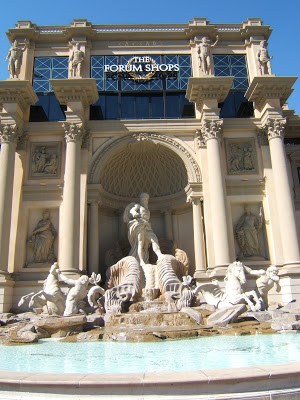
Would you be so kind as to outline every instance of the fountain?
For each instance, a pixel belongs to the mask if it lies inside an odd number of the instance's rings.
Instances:
[[[140,203],[129,203],[124,212],[124,220],[128,227],[128,237],[131,248],[129,254],[119,260],[107,270],[106,281],[102,288],[100,274],[71,279],[62,274],[56,261],[51,267],[41,292],[24,295],[17,306],[26,313],[2,315],[1,341],[5,344],[19,344],[39,342],[37,354],[31,346],[32,353],[20,349],[17,354],[22,354],[20,366],[22,371],[28,356],[37,361],[36,355],[43,354],[41,363],[27,366],[28,372],[2,372],[2,379],[5,384],[0,390],[7,395],[6,384],[11,395],[15,390],[26,391],[35,392],[46,384],[48,393],[59,393],[62,397],[74,394],[87,398],[96,391],[104,398],[108,392],[116,396],[134,394],[147,396],[154,393],[164,396],[170,393],[170,381],[176,389],[177,398],[184,398],[197,393],[209,394],[218,393],[220,399],[235,398],[233,393],[250,391],[269,390],[275,394],[281,379],[280,387],[291,391],[296,384],[282,378],[282,369],[293,369],[295,379],[300,373],[294,371],[300,364],[277,366],[254,366],[275,361],[266,357],[267,351],[263,350],[263,359],[241,364],[241,357],[228,364],[219,361],[221,355],[229,360],[236,342],[231,342],[226,357],[224,342],[229,333],[234,338],[243,334],[254,334],[278,332],[285,333],[298,332],[299,303],[295,302],[278,309],[268,310],[268,292],[273,285],[280,291],[277,267],[270,266],[267,270],[253,270],[237,260],[228,266],[223,288],[216,283],[203,283],[196,286],[194,280],[188,274],[188,257],[184,251],[175,248],[174,254],[162,254],[159,242],[151,227],[147,193],[141,193]],[[106,362],[98,356],[100,339],[102,353],[107,354],[104,346],[106,341],[110,354],[122,352],[123,348],[116,346],[118,341],[132,346],[136,342],[156,342],[143,349],[144,354],[151,353],[155,355],[154,359],[147,362],[153,366],[144,370],[139,362],[137,369],[130,368],[131,363],[135,364],[134,357],[127,352],[120,363],[116,360],[114,364],[125,364],[127,375],[109,374],[116,369],[98,367]],[[213,342],[208,357],[218,361],[212,368],[227,367],[226,372],[196,370],[208,364],[192,363],[192,359],[198,359],[192,352],[208,356],[200,351],[207,346],[207,337],[176,343],[167,339],[223,335]],[[51,367],[41,371],[45,354],[50,354],[67,366],[61,370],[55,363],[54,372],[76,372],[68,375],[49,374]],[[274,356],[273,342],[280,345],[282,353],[274,359],[286,361],[286,350],[279,335],[274,341],[270,335],[271,340],[264,342],[264,349],[268,348],[270,354]],[[166,358],[159,358],[158,353],[166,354],[165,343],[169,343],[167,360],[172,360],[173,372],[166,372],[164,366]],[[247,275],[257,276],[255,290],[244,291]],[[295,342],[289,361],[297,361],[300,349]],[[88,366],[93,358],[83,354],[92,354],[102,361],[90,370]],[[149,263],[149,247],[157,256],[157,264]],[[64,351],[64,344],[72,359],[60,359]],[[248,348],[257,348],[259,340],[257,335],[256,340],[249,343]],[[8,346],[5,353],[8,360],[14,359]],[[71,287],[67,293],[62,289],[60,281]],[[236,349],[242,352],[247,351],[247,345],[241,344]],[[287,347],[295,336],[286,336]],[[45,379],[43,384],[34,380],[34,376]],[[227,368],[235,365],[239,359],[239,370]],[[71,366],[79,354],[78,366]],[[213,379],[215,383],[213,390],[208,383]],[[60,343],[53,343],[54,338],[60,338]],[[140,355],[140,347],[135,347],[135,351]],[[83,358],[89,362],[83,365]],[[107,374],[94,374],[100,371]],[[15,387],[16,380],[20,383]],[[231,393],[229,398],[225,393]]]

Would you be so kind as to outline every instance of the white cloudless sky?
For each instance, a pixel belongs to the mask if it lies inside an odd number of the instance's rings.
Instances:
[[[269,25],[274,29],[269,41],[269,53],[273,56],[272,65],[272,72],[278,76],[298,76],[300,69],[299,33],[300,29],[300,0],[205,0],[150,0],[146,1],[130,0],[37,0],[1,0],[0,42],[0,81],[8,78],[7,64],[5,60],[10,44],[5,34],[9,29],[14,27],[17,20],[30,20],[39,26],[46,25],[69,25],[74,18],[85,18],[93,24],[118,24],[187,23],[195,17],[205,17],[212,23],[241,23],[251,17],[260,17],[265,25]],[[300,78],[294,85],[295,89],[288,102],[290,109],[295,109],[296,113],[300,113]]]

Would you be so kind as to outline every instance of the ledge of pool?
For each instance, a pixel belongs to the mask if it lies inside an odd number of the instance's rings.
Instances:
[[[66,399],[78,400],[89,399],[93,396],[103,399],[154,399],[210,399],[227,400],[231,399],[282,400],[300,399],[300,362],[293,362],[289,363],[259,366],[251,367],[234,368],[170,372],[122,373],[111,374],[107,373],[102,374],[80,373],[36,373],[9,371],[5,370],[0,371],[0,398],[7,399]]]

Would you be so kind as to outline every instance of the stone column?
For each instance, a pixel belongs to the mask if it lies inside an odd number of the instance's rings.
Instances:
[[[164,219],[165,231],[165,235],[166,239],[173,241],[173,232],[172,221],[172,217],[171,210],[169,209],[165,209],[164,211],[163,209]]]
[[[16,124],[2,126],[1,133],[0,170],[0,244],[0,271],[7,271],[10,233],[12,204],[13,188],[15,153],[18,136],[18,130]]]
[[[201,197],[197,198],[193,198],[191,199],[193,210],[193,220],[194,242],[195,264],[195,278],[201,277],[201,275],[206,269],[206,265],[204,240],[204,236],[202,220]]]
[[[90,275],[93,271],[97,274],[99,273],[99,227],[98,223],[99,215],[99,201],[91,201],[89,205],[88,233],[88,271]]]
[[[269,119],[266,121],[265,128],[268,135],[273,174],[273,178],[276,196],[278,216],[282,234],[282,243],[285,267],[291,264],[300,264],[300,256],[299,245],[297,236],[296,221],[294,206],[294,201],[289,181],[287,160],[284,145],[284,129],[286,122],[284,118],[279,118],[275,119]]]
[[[222,130],[222,125],[223,121],[218,119],[213,120],[204,120],[201,129],[201,133],[203,140],[207,147],[207,151],[209,183],[210,202],[212,213],[212,224],[215,252],[215,266],[224,266],[230,264],[230,252],[228,230],[228,225],[226,201],[226,191],[223,173],[223,169],[221,159],[220,143]]]
[[[63,224],[62,229],[63,231],[62,244],[63,253],[62,262],[60,266],[61,270],[67,272],[74,273],[79,271],[79,249],[80,227],[80,162],[81,144],[83,133],[83,127],[81,123],[75,124],[64,123],[66,146],[66,153],[65,170],[63,196],[63,214],[62,218]]]

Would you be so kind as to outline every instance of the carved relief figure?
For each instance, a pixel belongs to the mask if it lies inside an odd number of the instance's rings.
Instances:
[[[49,210],[44,210],[42,219],[38,223],[32,234],[32,236],[29,242],[33,247],[34,257],[33,262],[41,263],[46,262],[52,262],[56,261],[56,257],[54,253],[54,249],[53,247],[54,243],[57,233],[52,223],[49,218]]]
[[[251,209],[247,204],[244,208],[245,212],[240,218],[237,223],[235,229],[236,238],[241,251],[241,255],[244,257],[261,256],[261,248],[259,239],[258,235],[263,223],[262,208],[260,208],[259,217],[252,213]]]
[[[12,44],[11,48],[10,48],[6,58],[6,62],[9,58],[8,69],[10,76],[10,78],[18,78],[20,73],[20,70],[22,62],[22,55],[26,48],[26,41],[24,48],[23,48],[19,46],[17,41],[15,40]]]
[[[250,142],[242,143],[228,143],[228,167],[229,173],[250,173],[248,172],[255,173],[256,171],[256,160],[255,153],[253,150],[253,144]]]
[[[32,160],[31,169],[33,174],[39,174],[51,175],[55,175],[57,174],[58,166],[57,154],[56,153],[48,154],[47,151],[46,146],[40,146],[35,149],[32,154]]]
[[[211,75],[212,73],[212,56],[211,51],[217,44],[219,40],[219,38],[217,35],[215,43],[211,44],[209,39],[205,36],[204,36],[201,41],[198,48],[198,52],[200,71],[201,71],[203,75]]]
[[[124,215],[124,221],[128,226],[128,238],[131,246],[130,255],[136,258],[139,262],[141,266],[147,264],[149,257],[149,252],[148,250],[151,245],[159,260],[162,256],[157,237],[153,231],[150,222],[150,212],[148,208],[149,195],[143,192],[140,196],[140,203],[131,203],[125,208]]]
[[[76,43],[75,48],[72,52],[69,59],[70,67],[71,77],[81,77],[82,64],[83,64],[85,56],[85,54],[84,52],[80,50],[80,44],[78,43]]]
[[[260,47],[257,53],[258,64],[260,72],[261,75],[270,74],[271,74],[271,66],[270,61],[273,57],[269,55],[268,51],[266,47],[266,40],[265,42],[264,40],[260,42]]]

